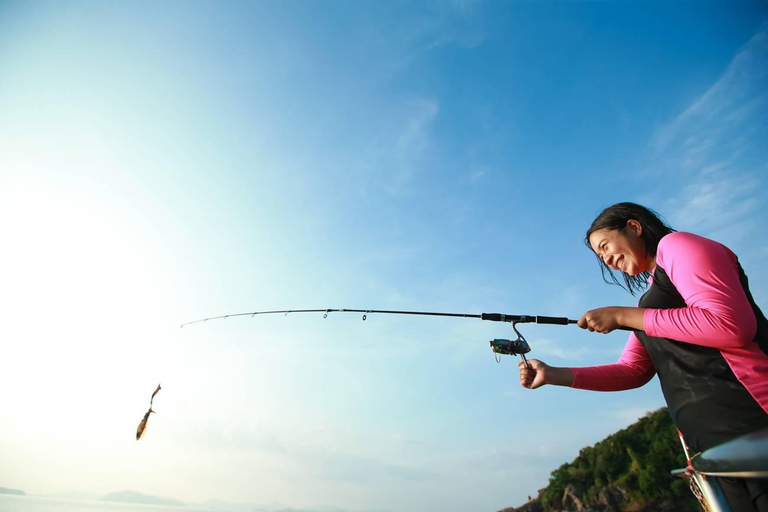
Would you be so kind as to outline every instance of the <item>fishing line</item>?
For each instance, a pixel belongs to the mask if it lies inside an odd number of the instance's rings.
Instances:
[[[383,322],[384,325],[388,325],[400,329],[407,329],[421,332],[435,335],[443,337],[447,337],[455,339],[464,341],[468,341],[478,343],[488,343],[485,341],[447,334],[442,332],[432,331],[420,328],[413,327],[399,323],[393,322]]]
[[[406,329],[435,335],[443,337],[447,337],[455,339],[464,341],[468,341],[476,343],[487,343],[487,341],[483,341],[478,339],[474,339],[453,335],[448,334],[441,332],[428,330],[420,328],[410,326],[399,322],[391,321],[385,321],[381,324],[394,327],[398,329]],[[324,313],[323,316],[324,320],[328,317],[328,313]]]

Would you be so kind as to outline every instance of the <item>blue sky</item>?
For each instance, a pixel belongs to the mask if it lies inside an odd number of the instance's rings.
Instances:
[[[675,228],[716,238],[738,253],[759,304],[768,305],[767,123],[768,11],[764,2],[68,2],[0,2],[0,225],[5,241],[0,255],[3,359],[0,387],[8,418],[0,424],[0,485],[37,493],[131,489],[196,503],[207,499],[307,509],[328,505],[349,511],[491,511],[522,503],[546,484],[550,472],[608,434],[664,404],[656,380],[639,390],[603,394],[559,388],[520,389],[514,358],[495,363],[486,341],[512,335],[508,325],[466,320],[343,314],[232,319],[180,328],[180,323],[215,315],[267,309],[358,308],[578,316],[602,305],[631,305],[635,298],[603,283],[595,260],[581,239],[598,210],[619,200],[637,201],[659,210]],[[551,364],[576,366],[614,361],[623,346],[625,334],[595,335],[567,326],[524,326],[534,356]],[[144,440],[132,436],[158,381],[163,385]]]

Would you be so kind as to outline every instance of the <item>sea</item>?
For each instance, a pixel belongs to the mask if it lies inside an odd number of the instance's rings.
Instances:
[[[60,499],[26,495],[12,495],[0,494],[0,512],[202,512],[206,509],[183,506],[183,507],[118,503],[105,501]]]

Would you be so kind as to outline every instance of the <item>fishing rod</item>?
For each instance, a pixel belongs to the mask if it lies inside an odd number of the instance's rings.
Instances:
[[[470,318],[475,318],[483,320],[510,323],[517,337],[513,340],[507,339],[495,339],[489,342],[498,363],[501,355],[520,355],[526,367],[529,366],[524,354],[530,352],[531,348],[526,340],[516,327],[520,323],[530,323],[564,325],[577,323],[577,321],[564,317],[556,317],[532,315],[514,315],[495,313],[488,313],[474,314],[412,311],[329,308],[325,309],[305,309],[261,311],[214,316],[184,323],[180,327],[198,323],[203,323],[210,320],[225,319],[234,317],[263,315],[268,314],[282,314],[286,315],[294,313],[324,313],[323,318],[327,318],[328,314],[333,312],[348,313],[362,313],[362,321],[366,320],[368,314],[391,314]]]

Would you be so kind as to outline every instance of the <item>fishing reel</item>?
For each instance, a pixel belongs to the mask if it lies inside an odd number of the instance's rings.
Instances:
[[[494,353],[497,362],[501,362],[501,355],[520,355],[527,369],[529,366],[524,354],[530,352],[531,348],[521,333],[516,329],[516,322],[512,322],[512,327],[518,338],[513,340],[507,339],[495,339],[489,342],[491,348]]]

